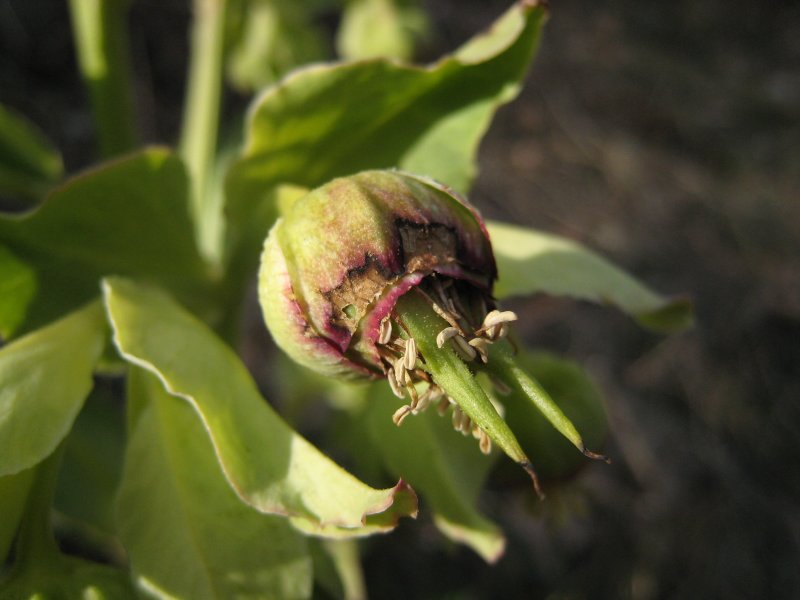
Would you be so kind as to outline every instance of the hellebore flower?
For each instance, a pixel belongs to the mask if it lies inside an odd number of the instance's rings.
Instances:
[[[489,453],[492,441],[531,475],[537,493],[541,494],[532,464],[474,375],[485,371],[500,393],[522,393],[588,457],[605,458],[586,450],[573,426],[541,388],[516,365],[513,346],[507,339],[510,324],[518,318],[513,312],[498,310],[491,294],[497,271],[487,230],[476,208],[447,187],[428,178],[397,171],[368,171],[331,181],[295,202],[269,233],[263,251],[259,279],[259,296],[266,324],[277,344],[296,361],[324,375],[363,378],[385,378],[395,395],[407,401],[393,416],[396,424],[434,404],[441,414],[452,408],[453,428],[477,438],[481,451]]]

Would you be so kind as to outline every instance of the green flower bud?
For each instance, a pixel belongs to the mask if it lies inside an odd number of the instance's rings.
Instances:
[[[396,299],[431,276],[439,286],[457,285],[471,288],[489,304],[496,269],[487,232],[477,210],[447,187],[425,178],[394,171],[370,171],[335,180],[299,199],[271,231],[264,246],[259,287],[265,321],[277,344],[296,361],[323,374],[383,378],[387,371],[381,347],[397,335],[380,344],[381,332],[385,333]]]
[[[496,310],[491,291],[497,274],[487,230],[477,210],[449,188],[427,178],[396,171],[369,171],[331,181],[296,201],[270,231],[264,247],[259,278],[259,294],[265,321],[276,343],[296,361],[324,375],[363,378],[385,378],[395,395],[408,401],[393,415],[396,424],[434,404],[441,414],[451,408],[454,429],[477,438],[482,451],[489,453],[492,441],[529,472],[539,492],[533,467],[474,375],[484,370],[502,392],[521,394],[586,455],[601,457],[585,450],[578,433],[545,392],[516,365],[513,347],[505,339],[515,313]]]

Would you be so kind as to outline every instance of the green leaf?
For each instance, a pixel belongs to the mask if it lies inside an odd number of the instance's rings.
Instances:
[[[130,378],[140,380],[129,389],[140,396],[129,399],[142,407],[132,429],[117,506],[117,519],[120,535],[129,554],[135,581],[145,591],[158,596],[186,598],[276,598],[297,599],[310,597],[312,584],[311,559],[304,539],[284,518],[261,514],[240,500],[226,481],[202,423],[189,404],[169,395],[155,376],[136,368]]]
[[[499,279],[495,288],[495,295],[499,298],[541,292],[556,295],[564,295],[614,306],[631,315],[642,325],[657,331],[675,331],[691,326],[693,317],[690,302],[684,298],[665,299],[595,253],[568,239],[526,228],[495,222],[487,222],[498,267]]]
[[[227,212],[229,216],[229,250],[234,264],[246,264],[251,274],[261,245],[276,211],[271,197],[274,187],[282,182],[313,189],[333,178],[372,168],[398,167],[431,176],[464,193],[474,177],[476,148],[498,106],[513,99],[535,50],[546,10],[534,1],[516,3],[488,32],[476,37],[461,50],[427,67],[413,67],[382,59],[317,66],[298,71],[264,93],[251,108],[245,146],[240,160],[232,166],[227,179]],[[265,218],[264,203],[272,208],[270,218]]]
[[[275,81],[294,68],[312,62],[328,58],[323,32],[314,26],[315,9],[307,2],[297,2],[293,0],[234,0],[228,10],[230,27],[228,45],[227,70],[229,79],[237,89],[247,92],[260,89]]]
[[[157,375],[171,394],[184,398],[199,414],[210,436],[226,476],[239,496],[261,512],[292,517],[297,526],[321,534],[363,535],[393,528],[400,516],[416,514],[416,499],[411,489],[401,483],[393,489],[378,490],[368,487],[337,466],[288,426],[261,397],[249,374],[237,356],[204,325],[161,292],[120,278],[110,278],[104,282],[104,293],[117,347],[126,359]]]
[[[41,197],[62,176],[63,168],[60,154],[44,136],[29,122],[0,105],[0,194],[21,198],[30,201]]]
[[[532,353],[520,351],[516,357],[522,367],[536,379],[581,434],[586,445],[594,449],[601,447],[608,433],[608,425],[602,396],[592,381],[577,363],[544,352]],[[567,475],[586,463],[586,459],[568,442],[528,400],[515,393],[500,397],[506,410],[505,418],[516,434],[522,446],[535,463],[538,472],[543,478],[552,479]]]
[[[407,60],[412,58],[416,38],[426,32],[428,26],[425,13],[408,1],[386,0],[350,0],[346,6],[337,36],[337,48],[340,55],[348,60],[380,57],[395,58]]]
[[[0,349],[0,476],[13,474],[33,466],[50,454],[67,434],[92,386],[92,371],[103,349],[106,330],[101,306],[96,302],[46,327],[18,339]]]
[[[74,527],[90,527],[93,534],[116,535],[113,520],[113,500],[120,478],[125,436],[124,427],[124,411],[109,382],[103,379],[99,379],[74,423],[66,442],[59,475],[55,501],[56,510],[71,520]]]
[[[132,600],[136,597],[126,573],[118,569],[68,556],[60,555],[44,564],[30,564],[21,569],[12,570],[9,578],[1,583],[0,595],[3,599],[20,600],[82,599],[87,600]]]
[[[24,263],[20,261],[4,247],[0,245],[0,338],[9,339],[18,327],[24,321],[27,308],[35,293],[36,287],[36,280],[33,271]]]
[[[179,159],[165,149],[151,149],[104,165],[71,179],[52,193],[41,207],[29,214],[0,217],[0,241],[36,271],[40,291],[29,307],[29,326],[46,322],[87,301],[97,294],[99,278],[106,274],[131,275],[159,282],[188,296],[202,296],[198,291],[205,279],[205,269],[196,249],[188,214],[186,174]]]
[[[399,428],[392,422],[392,414],[399,406],[396,398],[389,391],[384,381],[374,386],[367,408],[367,420],[376,451],[382,456],[391,473],[411,483],[432,508],[436,525],[447,536],[457,542],[467,544],[488,562],[495,562],[503,553],[505,541],[499,528],[480,514],[475,505],[479,489],[493,462],[492,458],[481,454],[477,441],[470,436],[466,438],[452,429],[450,415],[439,416],[434,408],[405,419]]]
[[[0,565],[4,564],[19,526],[33,481],[34,469],[29,468],[12,475],[0,476]]]

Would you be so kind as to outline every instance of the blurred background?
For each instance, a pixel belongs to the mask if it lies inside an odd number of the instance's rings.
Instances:
[[[506,555],[490,567],[468,549],[445,543],[425,514],[388,536],[369,540],[364,547],[365,574],[372,598],[632,598],[800,598],[800,4],[789,1],[739,3],[705,0],[646,3],[635,0],[553,0],[539,55],[520,97],[500,112],[480,151],[480,174],[471,198],[488,216],[566,235],[601,252],[665,294],[689,293],[696,305],[696,328],[667,338],[643,331],[620,313],[562,299],[538,298],[510,306],[526,316],[518,328],[529,346],[561,353],[584,365],[605,396],[612,433],[605,449],[614,464],[589,463],[572,479],[548,487],[548,501],[540,504],[499,476],[491,478],[481,506],[509,535]],[[76,68],[67,8],[62,0],[0,1],[0,101],[28,116],[60,147],[69,173],[93,163],[92,120]],[[172,143],[180,125],[187,54],[188,2],[141,0],[131,4],[131,47],[141,128],[145,141]],[[423,3],[430,25],[415,54],[420,61],[434,60],[486,26],[511,3],[506,1],[429,0]],[[233,119],[248,105],[248,94],[229,91],[224,110]],[[322,11],[315,24],[324,32],[336,29],[337,14]]]

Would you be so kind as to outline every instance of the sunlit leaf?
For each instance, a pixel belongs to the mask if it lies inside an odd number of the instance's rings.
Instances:
[[[430,506],[437,526],[451,539],[469,546],[489,562],[497,560],[504,550],[505,540],[499,528],[479,513],[476,504],[478,490],[493,462],[492,458],[481,454],[476,439],[465,437],[453,430],[449,414],[440,418],[434,407],[418,415],[406,418],[399,428],[392,422],[392,414],[398,407],[398,401],[388,390],[388,386],[381,384],[372,387],[372,393],[367,408],[369,432],[373,438],[375,451],[380,453],[391,472],[409,482]]]
[[[412,490],[402,484],[390,489],[376,490],[363,484],[336,465],[289,427],[264,400],[238,357],[207,328],[163,293],[120,278],[111,278],[104,283],[105,298],[117,346],[126,359],[157,375],[170,393],[188,401],[199,414],[209,434],[228,480],[242,499],[262,512],[290,516],[299,527],[319,533],[363,535],[393,528],[399,517],[416,513],[416,500]]]
[[[189,404],[168,394],[153,375],[137,368],[130,376],[139,382],[131,386],[131,402],[142,404],[140,416],[135,420],[127,452],[124,473],[117,504],[117,518],[120,534],[130,557],[135,581],[146,592],[165,597],[226,599],[239,597],[300,599],[310,597],[312,582],[311,561],[304,539],[285,519],[260,513],[241,501],[226,481],[202,423]]]
[[[159,282],[188,296],[196,294],[205,276],[204,267],[196,250],[186,202],[187,187],[185,172],[179,159],[165,149],[151,149],[101,166],[73,178],[50,194],[45,203],[31,213],[0,217],[0,241],[35,271],[39,288],[37,296],[30,305],[27,325],[39,325],[91,299],[97,293],[99,278],[106,274],[132,275]]]
[[[30,202],[42,196],[62,176],[63,168],[60,154],[46,138],[29,122],[0,105],[0,194]]]
[[[346,5],[337,36],[337,49],[342,58],[357,59],[383,57],[407,60],[412,58],[416,40],[427,30],[426,14],[418,7],[407,0],[350,0]]]
[[[103,349],[106,330],[102,309],[99,303],[93,303],[53,324],[18,339],[0,349],[0,476],[16,473],[35,465],[51,453],[68,432],[92,386],[92,371]]]
[[[36,288],[36,280],[33,271],[24,263],[20,261],[4,247],[0,245],[0,338],[10,339],[16,329],[24,320],[28,305],[33,298]]]
[[[257,254],[276,213],[272,188],[281,183],[314,188],[333,178],[372,168],[398,167],[434,177],[464,193],[474,177],[476,148],[498,106],[511,100],[519,90],[521,80],[537,46],[546,10],[536,2],[519,2],[484,34],[477,36],[456,52],[427,67],[408,66],[383,59],[309,67],[295,72],[263,94],[251,108],[245,146],[240,160],[232,166],[227,182],[227,212],[229,216],[229,251],[239,269],[245,262],[249,273],[254,269]]]
[[[685,298],[671,299],[660,296],[614,265],[581,245],[565,238],[526,228],[490,221],[488,227],[499,271],[499,279],[495,288],[497,298],[542,292],[555,295],[564,295],[614,306],[633,316],[642,325],[658,331],[674,331],[690,326],[692,322],[691,304]]]
[[[229,14],[230,29],[227,62],[228,76],[234,86],[243,91],[258,90],[275,81],[292,69],[308,63],[328,58],[323,32],[314,25],[315,8],[312,3],[292,0],[235,0],[230,3]]]

